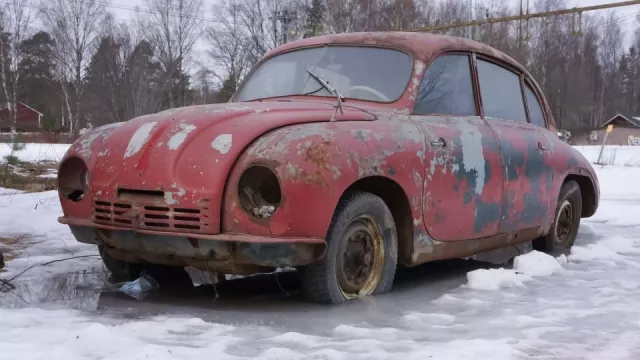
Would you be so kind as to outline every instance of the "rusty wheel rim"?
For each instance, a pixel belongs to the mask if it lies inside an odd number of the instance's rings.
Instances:
[[[573,226],[573,207],[571,203],[566,199],[562,204],[557,215],[556,222],[555,230],[556,236],[556,241],[562,243],[566,241],[569,237],[571,233]]]
[[[362,216],[353,220],[347,228],[342,237],[338,254],[337,263],[337,276],[340,289],[343,294],[346,298],[351,298],[363,295],[368,295],[372,294],[377,286],[382,273],[382,268],[384,260],[384,251],[382,234],[376,222],[370,216]]]

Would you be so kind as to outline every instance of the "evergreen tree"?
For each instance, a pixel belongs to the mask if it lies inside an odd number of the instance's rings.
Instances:
[[[237,84],[233,77],[228,77],[223,83],[222,87],[218,93],[216,99],[218,103],[228,102],[233,95],[237,89]]]
[[[322,0],[312,0],[311,6],[307,8],[307,12],[306,21],[304,32],[304,38],[320,35],[323,33],[323,22],[325,9]]]

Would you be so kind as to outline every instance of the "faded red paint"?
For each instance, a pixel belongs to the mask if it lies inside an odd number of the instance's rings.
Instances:
[[[215,258],[218,270],[233,271],[231,264],[245,258],[247,265],[269,266],[290,264],[300,265],[317,258],[324,250],[324,240],[338,202],[348,188],[356,186],[364,179],[385,179],[401,189],[394,208],[400,243],[400,262],[409,265],[426,261],[474,254],[511,243],[527,241],[549,231],[560,187],[568,175],[577,175],[594,191],[592,198],[585,201],[585,217],[596,211],[599,193],[597,180],[589,163],[578,153],[555,136],[555,126],[547,104],[541,95],[550,130],[489,119],[412,115],[414,100],[426,66],[439,54],[448,51],[472,51],[496,58],[528,75],[513,59],[479,43],[457,38],[411,33],[367,33],[324,36],[293,42],[271,52],[266,57],[301,47],[329,44],[363,44],[392,47],[407,51],[414,59],[414,73],[402,97],[394,103],[383,104],[347,99],[335,122],[330,122],[336,101],[331,97],[295,96],[259,101],[197,106],[174,109],[93,130],[74,143],[62,161],[78,156],[89,168],[88,186],[84,199],[74,202],[60,194],[64,217],[59,220],[75,229],[100,228],[111,232],[86,232],[75,237],[84,242],[110,245],[115,257],[208,267],[208,257]],[[251,215],[240,205],[238,183],[245,169],[258,163],[274,171],[282,193],[281,202],[271,217],[263,220]],[[288,244],[286,251],[225,249],[223,253],[203,251],[202,240],[240,244]],[[126,248],[127,239],[114,235],[117,229],[134,231],[146,235],[137,248]],[[172,238],[188,250],[156,245],[147,235]],[[309,248],[299,249],[294,244],[309,244]],[[540,96],[540,89],[531,81]]]

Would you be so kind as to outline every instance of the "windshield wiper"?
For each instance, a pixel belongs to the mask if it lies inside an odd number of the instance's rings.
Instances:
[[[337,100],[336,111],[334,112],[330,121],[334,122],[338,110],[340,110],[340,113],[343,114],[342,103],[344,97],[338,92],[339,91],[328,84],[328,83],[308,69],[305,69],[310,75],[312,77],[317,81],[332,94],[336,96]]]

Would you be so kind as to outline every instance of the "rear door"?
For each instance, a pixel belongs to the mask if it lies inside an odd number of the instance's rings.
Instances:
[[[423,78],[416,98],[413,119],[423,130],[426,137],[427,151],[425,155],[426,165],[426,173],[424,177],[423,210],[423,218],[426,230],[433,239],[441,241],[468,240],[497,234],[502,206],[502,180],[501,163],[498,142],[491,129],[479,115],[479,109],[474,91],[470,54],[460,53],[449,53],[441,55],[430,64]]]
[[[476,64],[482,107],[484,118],[497,135],[503,162],[502,167],[504,182],[504,195],[502,205],[499,232],[504,233],[539,226],[543,224],[548,214],[552,181],[552,171],[550,167],[550,145],[547,139],[540,131],[538,127],[531,124],[528,116],[521,74],[514,71],[494,60],[478,58]]]

